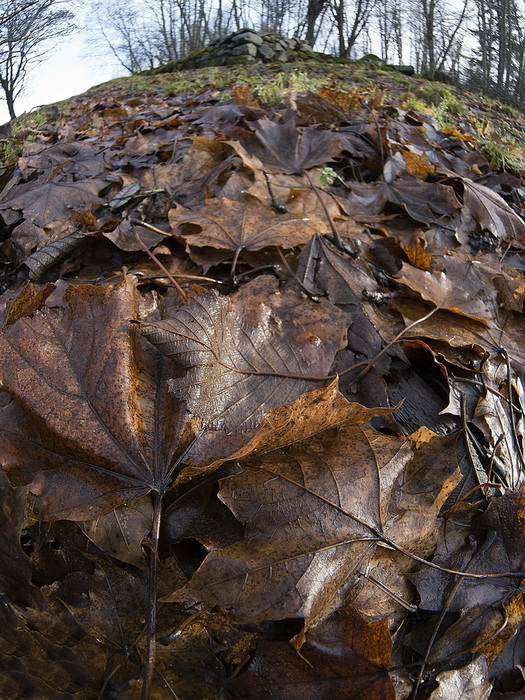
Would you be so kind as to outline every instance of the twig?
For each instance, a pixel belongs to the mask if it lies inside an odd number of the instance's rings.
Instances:
[[[341,238],[334,221],[332,216],[327,207],[321,196],[317,187],[314,183],[309,174],[305,169],[304,173],[312,189],[315,193],[323,209],[323,211],[328,221],[334,237],[334,241],[336,246],[339,250],[344,251],[344,246]]]
[[[292,269],[281,250],[279,246],[277,249],[280,256],[282,262],[295,283],[296,283],[302,292],[312,301],[316,303],[320,303],[318,297],[317,297],[309,291],[297,276]]]
[[[159,268],[163,272],[173,285],[179,294],[184,304],[187,304],[189,301],[189,297],[176,281],[171,274],[167,269],[149,249],[144,243],[140,237],[137,230],[135,231],[135,235],[140,246],[155,263]]]
[[[156,632],[157,610],[158,558],[158,550],[160,531],[160,527],[162,508],[162,494],[155,491],[153,494],[153,510],[151,539],[149,545],[149,594],[147,624],[147,644],[146,661],[143,678],[143,683],[141,696],[141,700],[150,700],[153,676],[155,668],[156,652]]]

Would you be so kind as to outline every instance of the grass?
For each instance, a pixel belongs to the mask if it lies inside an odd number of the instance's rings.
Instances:
[[[23,147],[23,141],[10,138],[0,140],[0,168],[5,168],[15,163],[18,158],[22,155]]]

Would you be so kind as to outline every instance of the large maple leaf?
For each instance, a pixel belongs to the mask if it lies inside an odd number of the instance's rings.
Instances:
[[[254,133],[244,135],[241,139],[242,144],[250,154],[257,156],[268,170],[275,172],[294,174],[326,163],[344,148],[343,143],[339,136],[330,131],[323,131],[310,127],[299,132],[293,120],[280,125],[266,118],[257,121],[252,128]]]
[[[30,484],[34,514],[38,519],[91,519],[153,490],[163,492],[169,487],[184,415],[183,404],[165,391],[166,361],[140,352],[131,320],[136,314],[136,291],[130,280],[113,289],[81,285],[67,288],[57,308],[46,308],[9,326],[0,337],[0,377],[13,400],[0,413],[0,441],[2,465],[13,484]]]
[[[170,381],[170,387],[175,395],[186,400],[191,411],[202,418],[207,427],[235,432],[247,431],[259,425],[265,413],[278,406],[292,402],[306,391],[316,388],[326,380],[344,331],[344,315],[331,305],[325,304],[325,312],[332,311],[334,325],[325,324],[323,337],[305,330],[300,311],[309,316],[311,304],[304,302],[296,308],[296,317],[285,324],[272,309],[270,298],[266,303],[259,298],[241,298],[236,301],[212,291],[208,296],[194,298],[188,306],[179,308],[173,317],[158,322],[143,324],[143,333],[179,368],[187,371]]]
[[[202,228],[200,233],[181,231],[189,246],[211,246],[215,248],[237,251],[244,250],[257,251],[270,246],[278,246],[284,248],[291,248],[306,243],[316,232],[327,231],[327,225],[316,216],[300,217],[290,214],[275,214],[264,207],[245,204],[225,198],[207,205],[195,211],[189,211],[177,209],[169,211],[169,220],[172,228],[186,224],[193,224]]]

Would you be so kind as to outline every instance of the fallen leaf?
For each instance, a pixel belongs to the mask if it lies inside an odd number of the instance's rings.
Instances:
[[[329,162],[341,149],[341,142],[337,135],[329,131],[320,131],[310,127],[299,131],[292,120],[284,124],[279,124],[265,118],[257,121],[253,126],[253,134],[243,136],[240,140],[250,155],[258,157],[266,168],[272,172],[294,174]]]
[[[249,205],[226,199],[211,203],[195,211],[187,211],[180,209],[172,209],[169,213],[169,222],[173,230],[181,226],[181,234],[189,246],[207,246],[235,251],[247,250],[256,251],[271,246],[290,248],[306,243],[317,231],[327,231],[327,225],[317,217],[298,217],[291,214],[276,214],[261,206]],[[200,233],[187,233],[184,224],[191,224],[201,228]]]
[[[180,433],[179,422],[184,414],[181,405],[173,398],[163,393],[162,382],[163,361],[147,361],[139,355],[130,321],[136,313],[136,291],[129,280],[114,289],[90,286],[71,286],[63,293],[64,308],[42,310],[9,326],[0,337],[0,370],[4,386],[14,400],[0,412],[0,443],[2,447],[2,465],[10,480],[18,485],[29,484],[33,516],[38,519],[69,519],[88,520],[103,515],[121,504],[136,500],[168,481]],[[153,373],[146,378],[139,377],[141,360]]]
[[[445,671],[437,675],[438,688],[431,693],[429,700],[448,700],[453,697],[456,698],[464,697],[474,700],[488,700],[493,685],[488,681],[488,672],[486,659],[481,655],[461,669],[450,671]]]
[[[259,425],[265,413],[278,406],[292,402],[304,392],[314,388],[325,381],[341,340],[342,326],[326,330],[326,337],[320,337],[307,331],[297,323],[286,326],[272,313],[272,307],[257,299],[251,300],[242,306],[213,291],[207,296],[194,298],[188,306],[180,308],[172,318],[142,325],[143,334],[172,360],[177,368],[187,370],[183,375],[169,381],[170,390],[178,397],[187,401],[189,409],[204,420],[207,427],[232,432],[243,432]]]

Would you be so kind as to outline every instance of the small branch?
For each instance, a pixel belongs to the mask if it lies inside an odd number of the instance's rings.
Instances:
[[[140,246],[155,263],[159,268],[163,272],[173,285],[179,294],[184,304],[187,304],[189,301],[189,297],[176,281],[171,274],[158,259],[149,249],[144,243],[140,237],[137,231],[135,231],[135,235]]]
[[[380,351],[368,362],[364,361],[356,364],[346,369],[338,374],[341,376],[363,365],[365,369],[362,370],[354,381],[356,382],[361,380],[381,357],[390,347],[401,339],[403,335],[417,325],[429,319],[440,307],[436,307],[423,317],[412,322],[401,331]]]
[[[280,256],[282,262],[293,280],[298,286],[303,293],[312,301],[315,303],[320,303],[318,298],[308,290],[294,272],[285,257],[280,248],[278,247],[277,249]]]
[[[149,545],[149,594],[147,624],[147,643],[146,662],[143,677],[143,684],[141,696],[141,700],[150,700],[153,676],[155,668],[156,652],[157,595],[158,569],[158,550],[160,531],[160,525],[162,509],[162,495],[158,492],[153,492],[153,512],[151,538]]]
[[[315,193],[323,209],[323,211],[328,221],[334,237],[334,241],[336,246],[339,250],[344,251],[344,246],[341,238],[332,216],[328,209],[319,192],[318,187],[314,183],[309,174],[305,169],[304,173],[312,189]]]

